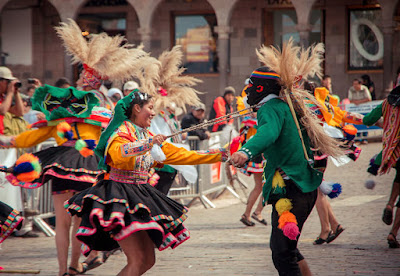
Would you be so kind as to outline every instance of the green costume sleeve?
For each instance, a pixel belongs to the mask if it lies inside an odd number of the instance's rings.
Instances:
[[[363,120],[363,124],[369,126],[370,126],[377,122],[382,116],[382,104],[379,104],[378,106],[374,108],[371,112],[364,116]]]
[[[261,110],[257,113],[258,126],[256,134],[239,150],[247,154],[250,159],[264,152],[268,146],[275,142],[278,138],[281,132],[284,120],[283,116],[278,115],[282,113],[273,105],[268,105],[268,107],[264,106],[264,108],[268,108],[268,112],[260,112]]]

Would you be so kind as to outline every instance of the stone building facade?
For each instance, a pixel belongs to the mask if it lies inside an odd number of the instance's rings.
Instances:
[[[130,43],[137,44],[143,43],[146,50],[157,56],[164,50],[169,49],[177,43],[182,43],[185,51],[188,72],[202,79],[203,83],[198,86],[198,90],[207,92],[201,95],[202,100],[209,106],[214,98],[222,93],[224,87],[230,85],[241,91],[244,81],[259,64],[254,51],[262,44],[279,46],[290,37],[294,37],[297,43],[307,46],[315,42],[324,42],[326,46],[324,72],[332,77],[334,93],[345,99],[354,78],[358,78],[363,74],[368,74],[375,83],[377,97],[381,98],[386,94],[400,64],[400,47],[396,47],[400,42],[400,5],[398,0],[188,0],[8,0],[0,0],[1,21],[0,50],[2,54],[2,63],[11,68],[16,76],[23,80],[29,77],[37,77],[45,83],[52,84],[60,77],[65,76],[73,80],[77,75],[77,68],[71,65],[53,28],[68,18],[74,18],[83,29],[93,32],[104,30],[112,34],[122,33]]]

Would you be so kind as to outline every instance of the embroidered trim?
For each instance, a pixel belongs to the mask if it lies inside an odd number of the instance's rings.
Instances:
[[[19,217],[19,213],[17,210],[13,210],[8,216],[7,218],[1,226],[0,243],[1,244],[18,226],[23,220],[23,219],[20,215]]]
[[[111,167],[109,175],[109,179],[118,182],[129,184],[146,184],[148,181],[149,176],[149,172],[147,171],[138,171],[124,170]]]
[[[121,155],[124,157],[131,157],[143,154],[151,149],[153,145],[152,138],[150,137],[149,139],[145,139],[134,142],[127,143],[120,146],[121,150]]]

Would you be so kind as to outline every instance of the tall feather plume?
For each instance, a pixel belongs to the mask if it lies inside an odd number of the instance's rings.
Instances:
[[[305,106],[305,100],[309,100],[319,106],[320,105],[313,95],[306,91],[295,86],[295,81],[300,76],[306,80],[315,76],[322,77],[322,69],[321,64],[323,60],[324,47],[321,42],[306,49],[294,45],[293,39],[289,39],[289,41],[283,44],[282,50],[271,46],[267,47],[263,46],[256,52],[259,59],[263,64],[280,75],[280,81],[283,88],[280,93],[281,99],[287,102],[286,93],[288,93],[300,123],[305,128],[313,146],[316,150],[334,157],[343,156],[343,152],[339,147],[337,141],[332,138],[325,133],[319,119]]]
[[[82,35],[81,30],[74,20],[68,18],[67,22],[62,22],[59,27],[55,27],[58,36],[62,39],[64,47],[65,47],[68,54],[72,56],[72,60],[73,64],[85,61],[87,58],[88,51],[89,51],[86,39]]]
[[[82,31],[73,19],[68,19],[67,23],[63,23],[58,27],[55,28],[63,42],[68,54],[72,55],[72,59],[74,63],[80,62],[86,64],[97,72],[103,79],[107,78],[113,81],[125,81],[132,78],[133,72],[142,70],[143,67],[146,66],[150,57],[149,54],[143,51],[143,46],[135,47],[131,44],[126,43],[125,37],[119,35],[111,37],[105,33],[95,34],[91,34],[87,41],[82,35]]]
[[[168,106],[171,102],[175,102],[180,107],[186,110],[186,105],[196,105],[200,103],[198,96],[198,94],[202,93],[191,87],[201,82],[202,81],[192,76],[184,75],[183,74],[186,69],[181,67],[182,63],[183,54],[180,46],[176,46],[172,48],[172,50],[163,52],[159,57],[155,67],[155,61],[153,64],[149,64],[145,69],[140,76],[136,76],[140,81],[141,85],[141,89],[153,96],[155,99],[155,110],[159,111]],[[166,90],[168,96],[162,96],[158,91],[159,86]],[[144,77],[143,74],[149,71],[153,73],[153,78]],[[157,73],[157,77],[154,77],[154,73]],[[154,69],[158,65],[158,70]]]

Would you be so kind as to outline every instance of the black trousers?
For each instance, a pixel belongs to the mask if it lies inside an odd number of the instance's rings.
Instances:
[[[177,171],[175,170],[176,171],[172,173],[160,171],[156,171],[156,172],[160,177],[157,184],[156,183],[155,188],[164,194],[167,195],[172,185],[176,175],[177,175]]]
[[[272,251],[272,257],[275,268],[276,268],[281,276],[296,276],[301,275],[299,267],[297,263],[298,262],[304,259],[297,247],[299,237],[298,235],[297,240],[291,240],[284,235],[282,230],[278,228],[278,222],[279,216],[275,208],[275,202],[273,202],[273,209],[271,217],[272,229],[270,243],[270,247]],[[303,193],[291,179],[285,182],[286,186],[286,197],[291,200],[293,208],[289,211],[296,216],[299,229],[301,231],[305,221],[306,221],[314,206],[317,198],[317,190],[307,193]]]

